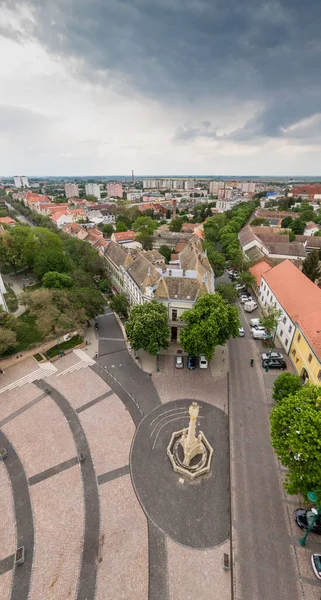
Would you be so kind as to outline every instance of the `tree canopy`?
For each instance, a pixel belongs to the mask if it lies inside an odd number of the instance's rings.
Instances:
[[[167,321],[167,310],[165,306],[153,299],[151,302],[140,305],[133,306],[128,320],[125,326],[127,336],[134,350],[144,349],[152,355],[156,355],[162,348],[167,348],[169,344],[169,331]]]
[[[272,396],[277,402],[285,398],[291,394],[295,394],[302,386],[302,381],[299,375],[288,372],[282,374],[274,381],[273,388],[273,392]]]
[[[321,446],[321,399],[319,386],[307,384],[295,393],[284,398],[273,407],[270,414],[271,424],[271,441],[274,449],[283,466],[288,467],[284,487],[289,494],[295,494],[299,491],[306,497],[309,490],[319,488],[321,479],[321,464],[320,460]]]
[[[123,294],[117,294],[112,296],[109,303],[112,311],[117,313],[119,316],[123,317],[127,317],[129,309],[129,302],[128,298],[126,294],[122,293]]]
[[[219,293],[214,294],[206,294],[198,299],[192,309],[184,311],[180,318],[186,323],[186,327],[180,332],[180,342],[185,351],[192,355],[198,356],[204,354],[208,360],[211,360],[214,354],[216,346],[225,344],[230,337],[237,337],[240,324],[237,308],[227,304],[223,299]]]
[[[44,287],[49,288],[63,289],[67,288],[71,288],[73,285],[73,278],[63,273],[60,273],[56,271],[48,271],[43,277],[42,282]]]
[[[315,280],[320,278],[321,272],[320,266],[319,251],[316,249],[311,252],[303,262],[302,271],[313,283]]]
[[[216,287],[216,292],[222,296],[222,297],[227,303],[232,304],[237,300],[238,296],[237,290],[236,290],[235,286],[231,283],[220,282]]]
[[[169,263],[171,257],[172,251],[172,250],[169,246],[165,245],[161,245],[159,249],[159,253],[163,255],[165,258],[166,263]]]

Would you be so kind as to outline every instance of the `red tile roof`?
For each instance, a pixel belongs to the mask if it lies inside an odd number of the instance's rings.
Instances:
[[[267,261],[263,260],[257,263],[251,267],[249,269],[250,273],[256,278],[256,283],[259,288],[261,280],[262,275],[272,268],[270,264]]]
[[[116,242],[126,241],[130,241],[134,239],[134,237],[136,234],[136,232],[132,231],[128,231],[124,232],[115,233],[111,234],[113,235]]]
[[[269,286],[281,305],[293,321],[297,321],[311,314],[312,312],[321,311],[321,290],[296,267],[290,260],[286,259],[276,266],[263,274],[262,277]]]
[[[310,314],[297,320],[297,323],[302,333],[303,333],[317,357],[321,361],[321,333],[319,328],[318,328],[321,322],[321,310],[311,313]]]
[[[5,217],[0,218],[0,223],[10,225],[16,225],[16,221],[13,219],[7,216]]]

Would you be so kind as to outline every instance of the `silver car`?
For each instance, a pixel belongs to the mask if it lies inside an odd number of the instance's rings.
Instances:
[[[178,369],[184,368],[184,363],[183,356],[177,355],[175,358],[175,367]]]
[[[283,355],[282,354],[278,352],[272,351],[270,355],[269,351],[268,353],[262,353],[261,356],[262,361],[265,360],[269,360],[270,356],[272,360],[273,359],[283,359]]]

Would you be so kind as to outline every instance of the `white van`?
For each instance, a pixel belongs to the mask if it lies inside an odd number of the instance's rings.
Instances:
[[[200,355],[199,360],[199,367],[202,369],[207,369],[208,367],[208,362],[205,356],[204,355]]]
[[[244,303],[244,309],[246,312],[250,312],[254,311],[258,307],[257,303],[253,300],[250,300]]]
[[[249,324],[250,322],[250,327],[254,327],[260,325],[260,319],[258,318],[251,318]]]

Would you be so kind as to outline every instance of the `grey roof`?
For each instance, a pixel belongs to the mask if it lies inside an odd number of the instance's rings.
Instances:
[[[319,236],[312,236],[296,235],[296,241],[299,242],[304,243],[306,248],[320,248],[321,250],[321,237]]]
[[[268,249],[270,254],[284,255],[285,256],[302,257],[302,258],[306,257],[306,251],[302,243],[297,242],[283,243],[273,243],[265,242],[264,244]]]
[[[169,299],[174,299],[189,300],[194,301],[196,298],[201,287],[199,283],[196,279],[172,277],[167,277],[166,282],[168,291],[168,295]]]
[[[107,247],[105,251],[105,256],[111,260],[115,265],[119,266],[124,265],[125,262],[128,254],[126,250],[119,244],[115,242],[111,241]]]
[[[153,285],[160,279],[160,275],[151,262],[145,257],[143,253],[139,253],[135,259],[132,263],[127,269],[127,271],[135,282],[140,288],[145,287],[145,285]],[[149,278],[149,281],[146,279]]]

